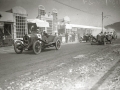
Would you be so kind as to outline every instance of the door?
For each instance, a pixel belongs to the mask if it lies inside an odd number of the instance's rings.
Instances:
[[[12,45],[13,40],[12,39],[12,23],[4,23],[4,35],[5,39],[4,44],[7,45]]]

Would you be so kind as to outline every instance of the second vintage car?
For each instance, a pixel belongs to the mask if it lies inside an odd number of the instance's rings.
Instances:
[[[105,29],[103,30],[100,31],[100,29],[98,33],[97,29],[93,34],[92,32],[90,39],[91,45],[93,45],[95,43],[106,45],[108,43],[110,43],[111,44],[115,37],[114,36],[115,31],[109,32],[111,31]]]

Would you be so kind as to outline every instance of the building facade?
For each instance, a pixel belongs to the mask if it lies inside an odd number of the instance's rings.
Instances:
[[[0,28],[1,28],[0,32],[3,34],[4,40],[4,44],[11,45],[12,45],[13,41],[13,39],[21,39],[24,35],[28,33],[27,24],[27,13],[25,9],[19,6],[15,7],[13,7],[13,8],[5,12],[0,11],[0,17],[1,15],[0,20],[0,25],[1,23]]]
[[[13,27],[14,22],[13,19],[13,14],[12,13],[4,12],[0,11],[0,46],[8,45],[12,45],[12,39],[14,38],[13,33],[14,32]]]
[[[14,21],[13,26],[13,31],[14,29],[13,34],[13,38],[16,39],[21,39],[24,35],[28,33],[27,24],[27,13],[25,9],[19,6],[15,7],[13,7],[13,8],[7,11],[8,12],[12,13],[13,15],[13,23]]]
[[[46,13],[45,8],[43,5],[39,5],[38,10],[38,17],[36,18],[40,18],[38,19],[46,21],[49,23],[49,27],[45,28],[40,28],[43,30],[47,30],[45,31],[49,34],[53,34],[58,33],[57,26],[57,10],[55,9],[52,10],[52,13],[49,12],[48,14]]]

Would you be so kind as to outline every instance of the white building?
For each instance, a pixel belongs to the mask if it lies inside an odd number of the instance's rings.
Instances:
[[[49,11],[48,15],[45,11],[45,7],[43,5],[39,5],[38,10],[38,14],[37,18],[41,20],[43,20],[49,23],[49,27],[45,28],[41,28],[42,30],[46,30],[48,32],[46,33],[53,34],[57,33],[58,29],[57,31],[57,13],[58,13],[56,9],[53,9],[51,14]]]

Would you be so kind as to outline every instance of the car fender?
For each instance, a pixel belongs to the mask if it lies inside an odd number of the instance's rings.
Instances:
[[[19,39],[15,39],[14,42],[15,43],[16,41],[20,41],[23,45],[23,40]]]
[[[60,40],[61,41],[59,37],[55,37],[53,41],[53,42],[57,42],[55,41]]]
[[[40,43],[44,42],[39,38],[33,42],[39,41]]]

